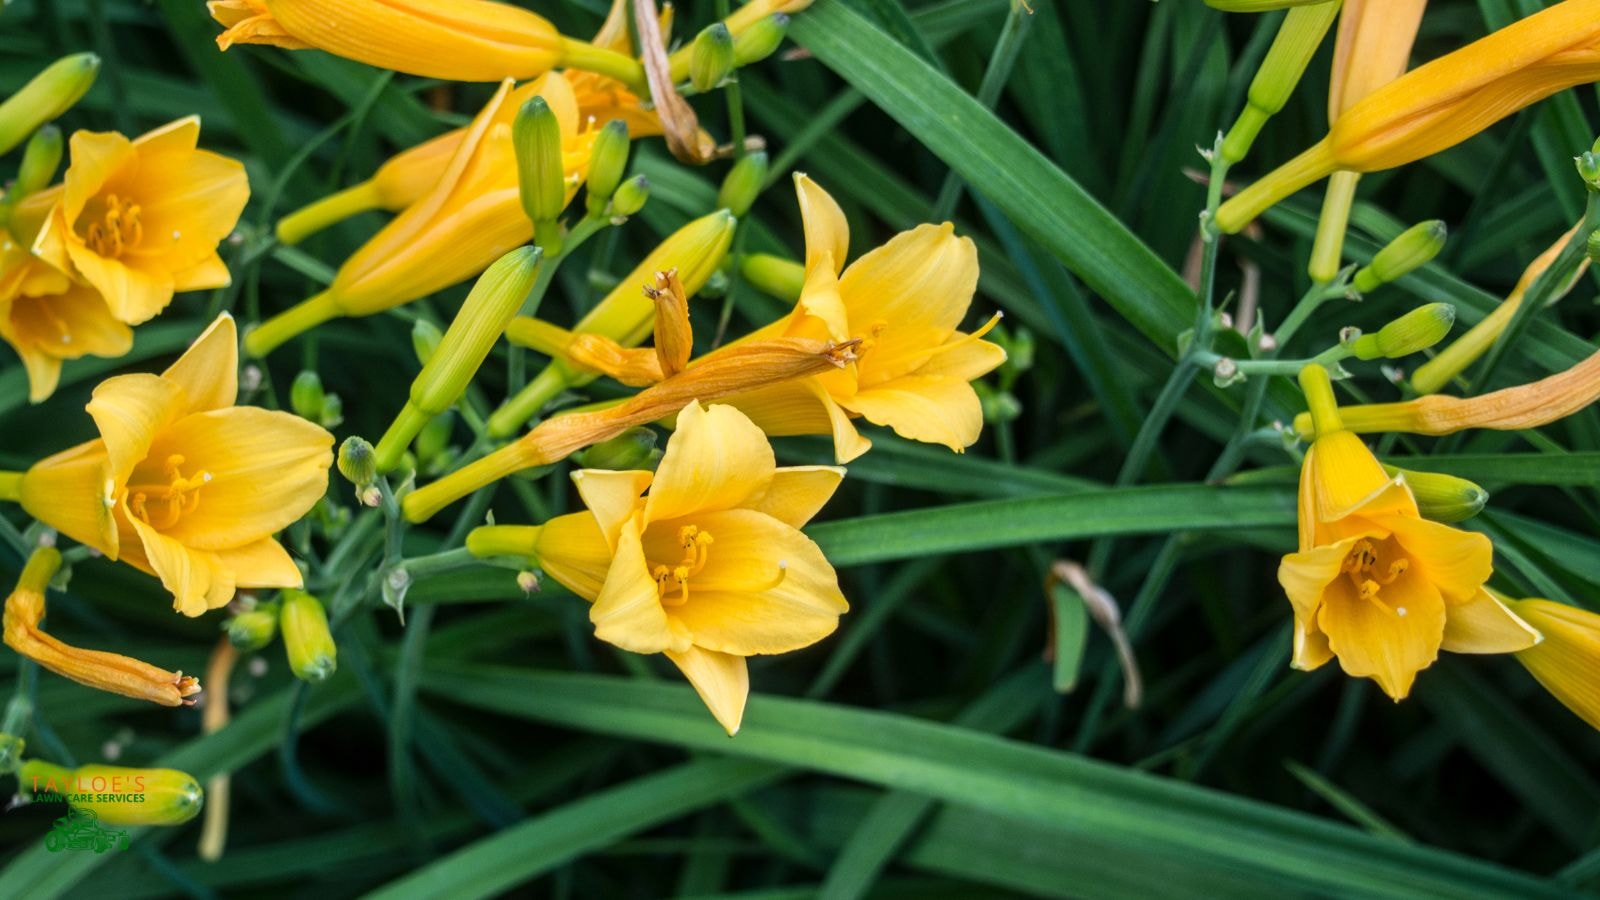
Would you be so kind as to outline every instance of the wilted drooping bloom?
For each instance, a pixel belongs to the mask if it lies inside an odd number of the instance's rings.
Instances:
[[[811,645],[832,633],[848,605],[838,586],[836,574],[816,544],[799,531],[832,495],[845,472],[833,467],[777,468],[770,445],[757,427],[732,407],[691,403],[678,414],[677,427],[656,472],[583,470],[572,475],[588,511],[554,518],[540,527],[482,528],[468,540],[475,553],[532,555],[547,574],[593,604],[589,613],[598,638],[635,653],[663,653],[680,668],[729,735],[739,730],[748,691],[747,656],[789,652]]]
[[[1522,650],[1537,642],[1538,635],[1483,587],[1492,573],[1492,547],[1487,537],[1420,518],[1414,496],[1402,478],[1391,477],[1356,435],[1341,428],[1326,371],[1311,365],[1301,375],[1317,424],[1317,437],[1305,456],[1299,490],[1299,551],[1284,556],[1278,576],[1295,610],[1293,666],[1313,670],[1336,656],[1347,675],[1372,678],[1396,702],[1407,696],[1417,672],[1433,663],[1440,649],[1465,653],[1501,653]]]
[[[300,587],[301,571],[272,535],[302,517],[326,491],[333,437],[323,429],[289,413],[237,406],[237,338],[233,318],[223,315],[162,375],[134,374],[113,377],[98,385],[88,408],[102,436],[36,463],[21,478],[20,499],[29,514],[80,542],[156,576],[174,596],[174,608],[192,617],[228,603],[237,587]]]
[[[802,173],[794,177],[806,231],[806,283],[793,313],[744,340],[762,340],[781,335],[861,341],[857,362],[847,369],[729,399],[770,435],[832,434],[839,463],[856,458],[871,446],[850,421],[855,415],[892,428],[904,438],[943,445],[959,453],[978,439],[982,424],[982,409],[970,382],[997,368],[1007,357],[1000,346],[980,339],[989,325],[972,335],[958,330],[969,309],[978,278],[977,251],[970,239],[955,236],[952,224],[924,225],[898,235],[845,268],[849,237],[845,216],[831,196]]]
[[[1566,88],[1600,79],[1600,0],[1564,0],[1395,79],[1345,110],[1333,123],[1326,138],[1222,204],[1216,222],[1224,232],[1235,233],[1272,204],[1335,171],[1371,172],[1392,168],[1437,153],[1466,140],[1506,116]]]

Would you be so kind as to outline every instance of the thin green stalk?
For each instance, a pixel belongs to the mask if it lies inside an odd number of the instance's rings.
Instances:
[[[1033,13],[1020,3],[1014,2],[994,47],[976,96],[977,101],[985,108],[993,109],[1012,72],[1033,21]],[[952,170],[946,176],[933,208],[932,221],[944,221],[951,218],[960,199],[963,189],[963,180]]]

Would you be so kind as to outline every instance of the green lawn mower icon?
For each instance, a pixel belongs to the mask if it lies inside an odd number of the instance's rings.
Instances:
[[[97,814],[90,810],[73,808],[64,816],[55,821],[52,829],[45,837],[45,848],[52,853],[67,850],[92,850],[99,854],[111,849],[127,850],[129,845],[129,836],[126,831],[102,826],[99,822]]]

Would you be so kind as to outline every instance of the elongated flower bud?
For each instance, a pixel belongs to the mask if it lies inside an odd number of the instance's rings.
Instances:
[[[412,384],[409,401],[378,444],[376,455],[378,471],[388,471],[396,467],[409,444],[429,419],[450,408],[459,398],[528,295],[536,279],[541,253],[537,247],[523,247],[508,253],[492,265],[475,284],[437,348]]]
[[[71,108],[93,84],[100,65],[99,57],[92,53],[81,53],[62,58],[46,68],[15,93],[0,104],[0,154],[7,152],[23,142],[36,130]]]
[[[524,210],[529,219],[536,223],[553,221],[559,216],[565,204],[565,189],[561,130],[556,116],[544,98],[536,96],[523,104],[513,122],[512,135],[518,170],[520,195]]]
[[[319,376],[315,371],[306,370],[299,373],[292,383],[290,393],[291,407],[296,414],[308,420],[320,422],[325,394]]]
[[[1353,342],[1352,348],[1358,358],[1365,360],[1384,358],[1396,359],[1424,350],[1436,344],[1447,335],[1455,320],[1455,307],[1444,303],[1434,303],[1419,307],[1387,324],[1375,334],[1361,336]]]
[[[1383,284],[1393,282],[1428,263],[1443,249],[1447,235],[1447,228],[1442,220],[1430,220],[1412,226],[1380,250],[1369,264],[1355,273],[1352,284],[1358,292],[1368,292]]]
[[[636,426],[611,439],[594,445],[575,455],[574,460],[582,468],[618,471],[654,469],[662,453],[657,449],[658,433],[652,428]]]
[[[1512,611],[1540,632],[1544,640],[1516,654],[1517,660],[1557,699],[1594,728],[1600,729],[1600,615],[1576,607],[1541,599],[1509,601]]]
[[[28,141],[16,180],[7,194],[8,201],[13,198],[17,200],[43,189],[49,185],[57,173],[63,154],[63,140],[60,130],[53,125],[47,124],[36,131]]]
[[[414,324],[412,332],[412,346],[419,363],[424,365],[430,360],[443,338],[443,332],[434,324],[426,319],[418,318]]]
[[[778,49],[785,37],[790,20],[788,15],[780,13],[762,19],[734,38],[734,62],[736,67],[743,67],[765,59]]]
[[[317,598],[302,591],[290,589],[283,591],[281,599],[280,626],[290,668],[297,678],[310,682],[322,681],[335,673],[337,649],[330,631],[324,608]]]
[[[1489,493],[1472,481],[1448,474],[1410,470],[1384,464],[1384,469],[1392,477],[1402,477],[1415,498],[1420,512],[1425,518],[1444,523],[1455,523],[1469,519],[1481,512],[1489,500]]]
[[[197,779],[184,771],[162,768],[152,769],[97,765],[86,765],[73,770],[36,760],[27,760],[19,774],[21,785],[29,794],[54,794],[65,798],[72,809],[94,814],[84,822],[121,826],[169,826],[182,824],[195,817],[203,807],[204,793]]]
[[[690,81],[696,91],[702,93],[709,92],[721,84],[733,70],[735,63],[733,36],[723,23],[716,23],[699,32],[693,44],[690,66]]]
[[[619,224],[643,209],[650,195],[650,181],[642,174],[629,179],[619,186],[612,198],[609,209],[613,224]]]
[[[589,211],[596,214],[603,209],[621,184],[626,170],[630,149],[629,129],[626,122],[616,118],[600,129],[591,147],[587,183],[587,206]]]
[[[1290,9],[1249,88],[1247,105],[1223,141],[1221,156],[1231,164],[1242,160],[1266,121],[1282,109],[1338,13],[1340,2],[1329,2]]]
[[[226,629],[230,643],[240,652],[248,652],[260,649],[268,644],[276,637],[280,610],[278,603],[274,602],[240,613],[229,620]]]
[[[739,270],[742,277],[756,288],[777,299],[793,302],[801,295],[805,280],[805,266],[799,262],[768,254],[754,253],[741,256]]]
[[[755,202],[765,181],[768,170],[768,158],[765,152],[755,152],[746,155],[735,163],[723,181],[718,198],[718,205],[729,210],[736,216],[743,217]]]

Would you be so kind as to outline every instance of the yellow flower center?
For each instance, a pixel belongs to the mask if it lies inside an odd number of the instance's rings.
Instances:
[[[108,258],[117,258],[140,242],[143,236],[143,228],[141,222],[141,208],[137,203],[126,202],[115,193],[105,197],[103,210],[98,220],[91,220],[83,236],[87,247],[96,254]]]
[[[133,481],[126,489],[127,507],[130,514],[159,530],[169,528],[176,524],[183,515],[194,512],[200,505],[200,489],[212,480],[212,475],[203,469],[186,478],[181,470],[186,458],[178,454],[172,454],[164,461],[159,478],[141,479],[139,470],[135,470]]]
[[[1367,538],[1357,542],[1342,564],[1342,571],[1355,587],[1359,598],[1370,602],[1389,615],[1404,617],[1407,613],[1406,607],[1392,607],[1383,601],[1381,594],[1383,587],[1392,584],[1409,570],[1410,562],[1394,541],[1386,539],[1378,544]]]
[[[652,571],[662,603],[666,606],[679,606],[688,602],[690,594],[690,579],[704,568],[709,555],[709,548],[714,540],[710,532],[700,530],[697,526],[687,525],[679,529],[679,541],[685,554],[676,566],[657,565]]]

